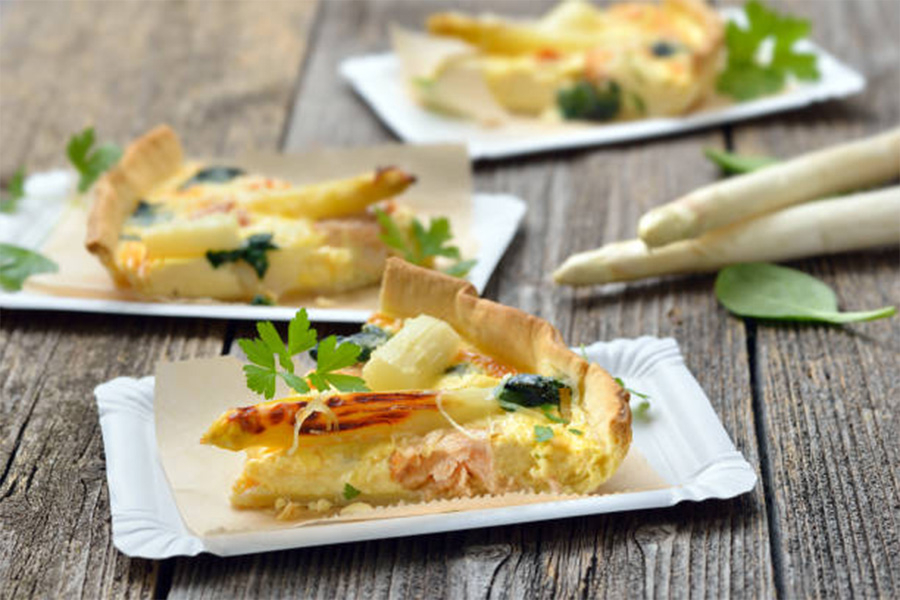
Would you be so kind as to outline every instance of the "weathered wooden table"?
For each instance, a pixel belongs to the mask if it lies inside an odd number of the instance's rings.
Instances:
[[[854,99],[772,118],[667,139],[476,165],[477,190],[518,194],[530,205],[524,225],[485,294],[551,320],[572,344],[643,334],[675,337],[737,445],[757,470],[761,481],[753,492],[737,499],[683,505],[675,508],[300,550],[229,559],[206,556],[157,562],[127,558],[112,546],[103,451],[92,389],[114,376],[150,374],[156,361],[228,353],[247,325],[233,322],[3,311],[0,338],[0,597],[96,596],[217,597],[229,596],[412,597],[661,596],[900,596],[900,318],[845,328],[760,324],[731,317],[714,301],[711,276],[627,285],[613,292],[560,289],[548,282],[548,273],[569,253],[632,236],[640,213],[719,176],[700,151],[709,146],[785,156],[889,127],[900,121],[900,5],[896,0],[848,1],[810,0],[778,3],[815,20],[814,37],[868,76],[869,89]],[[223,156],[249,147],[288,150],[382,142],[393,138],[339,78],[335,66],[344,57],[386,48],[385,28],[392,20],[415,27],[440,4],[413,0],[270,2],[4,2],[0,8],[0,171],[5,181],[20,164],[34,170],[63,164],[65,139],[87,124],[96,124],[102,139],[123,142],[164,121],[181,130],[189,152]],[[870,308],[900,301],[897,250],[893,249],[799,262],[797,266],[833,284],[846,308]],[[494,9],[535,14],[544,9],[537,1],[497,0]]]

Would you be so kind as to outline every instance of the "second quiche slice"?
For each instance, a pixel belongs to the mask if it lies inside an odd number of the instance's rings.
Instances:
[[[396,167],[381,168],[355,177],[302,186],[232,167],[186,160],[177,134],[168,126],[160,126],[130,144],[121,161],[98,182],[88,224],[87,249],[98,257],[118,285],[149,297],[212,298],[222,300],[276,299],[287,294],[325,294],[342,292],[378,283],[391,250],[380,240],[381,230],[373,212],[375,206],[391,217],[401,230],[407,231],[413,213],[393,200],[415,182],[415,177]]]
[[[598,365],[590,364],[565,346],[558,331],[545,321],[518,310],[479,298],[471,285],[465,282],[391,258],[382,281],[381,312],[349,340],[361,347],[360,363],[344,371],[348,375],[361,375],[369,391],[350,392],[326,391],[291,396],[227,411],[211,425],[201,442],[247,454],[244,469],[231,491],[231,503],[238,508],[274,509],[282,519],[307,510],[319,511],[356,502],[379,505],[512,492],[538,492],[586,494],[596,491],[619,467],[631,442],[631,418],[627,393]]]

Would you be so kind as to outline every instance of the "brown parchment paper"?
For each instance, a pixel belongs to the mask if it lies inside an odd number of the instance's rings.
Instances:
[[[470,162],[464,146],[451,144],[414,146],[392,144],[370,147],[318,150],[294,154],[284,154],[253,152],[237,158],[214,158],[207,162],[238,166],[248,171],[285,179],[302,185],[356,175],[385,166],[398,166],[414,174],[418,181],[397,199],[411,208],[423,219],[434,216],[447,216],[451,223],[455,244],[459,246],[464,257],[473,257],[479,248],[471,232],[472,202]],[[89,202],[83,198],[72,202],[40,251],[59,265],[59,272],[31,277],[25,285],[29,292],[58,296],[131,301],[148,301],[146,297],[116,287],[106,270],[84,247]],[[364,310],[377,310],[378,285],[328,297],[284,297],[279,304],[291,306],[315,306],[323,308]],[[162,302],[222,304],[214,300],[152,298]]]
[[[309,512],[292,521],[278,521],[270,511],[236,510],[229,503],[230,487],[243,468],[244,454],[199,444],[200,436],[221,412],[230,408],[255,403],[259,398],[247,390],[239,361],[231,356],[159,364],[156,374],[154,409],[159,456],[181,515],[189,530],[199,536],[280,529],[319,524],[431,514],[549,502],[583,497],[572,495],[536,494],[513,494],[372,508],[367,505],[352,505],[341,512],[326,514]],[[599,494],[645,491],[671,487],[653,469],[637,449],[633,446],[617,473],[603,486]],[[288,390],[280,386],[275,396],[287,394]]]

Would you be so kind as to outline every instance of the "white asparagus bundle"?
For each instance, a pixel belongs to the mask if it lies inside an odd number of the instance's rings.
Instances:
[[[807,154],[749,173],[703,187],[674,201],[651,210],[639,220],[638,235],[647,246],[656,247],[691,238],[730,224],[792,205],[869,187],[896,179],[900,174],[900,128],[876,136],[832,147]]]
[[[669,274],[713,271],[732,263],[782,261],[818,255],[844,252],[873,247],[900,244],[900,186],[799,205],[715,230],[693,239],[678,242],[651,250],[639,239],[613,243],[599,249],[572,255],[553,274],[556,283],[572,285],[588,285],[631,280]]]

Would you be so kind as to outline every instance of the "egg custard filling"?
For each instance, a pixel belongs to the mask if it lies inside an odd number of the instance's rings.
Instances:
[[[590,364],[568,349],[550,324],[520,311],[478,298],[471,284],[389,258],[381,293],[381,310],[358,333],[340,340],[359,346],[359,363],[341,372],[362,377],[367,390],[347,392],[332,390],[290,396],[224,412],[203,435],[202,443],[247,453],[244,468],[230,492],[233,507],[277,510],[283,517],[291,513],[286,507],[300,505],[316,510],[363,502],[374,505],[456,498],[511,492],[592,493],[615,472],[628,450],[631,434],[627,393],[598,365]]]
[[[500,121],[507,115],[583,121],[606,121],[682,114],[697,106],[713,90],[715,75],[723,57],[724,26],[720,17],[701,0],[663,0],[658,3],[627,2],[599,8],[584,0],[565,0],[538,20],[512,20],[493,15],[472,16],[454,11],[430,15],[426,35],[395,28],[394,46],[416,98],[427,107],[487,122]]]
[[[413,213],[394,200],[416,181],[414,176],[396,167],[382,168],[350,178],[302,185],[224,165],[185,160],[178,137],[172,129],[162,125],[133,142],[121,161],[98,182],[89,219],[87,249],[98,257],[120,287],[129,288],[145,296],[274,301],[287,294],[324,294],[342,292],[378,283],[391,250],[381,239],[381,230],[373,209],[388,214],[401,231],[408,232]]]

